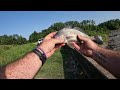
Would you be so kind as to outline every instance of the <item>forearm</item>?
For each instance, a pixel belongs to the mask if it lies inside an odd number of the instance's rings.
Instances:
[[[92,58],[94,59],[105,68],[118,78],[120,78],[120,52],[116,52],[116,51],[109,50],[99,47],[94,51],[93,50],[93,54]]]
[[[42,65],[42,63],[38,56],[34,53],[32,52],[28,53],[27,55],[20,59],[15,61],[15,62],[9,64],[1,68],[0,73],[0,78],[13,79],[30,79],[34,78],[34,77],[39,70]]]

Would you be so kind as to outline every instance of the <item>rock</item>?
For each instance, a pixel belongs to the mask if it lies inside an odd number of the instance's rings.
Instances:
[[[112,31],[109,36],[107,48],[110,49],[120,51],[120,30],[114,30],[116,31]]]

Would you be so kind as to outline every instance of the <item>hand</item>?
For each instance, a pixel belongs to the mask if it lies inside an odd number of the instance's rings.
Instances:
[[[53,32],[49,34],[43,39],[43,41],[40,46],[37,47],[39,47],[44,51],[47,57],[47,58],[51,56],[57,49],[65,45],[64,42],[64,40],[58,38],[56,39],[53,38],[54,36],[57,32]]]
[[[78,37],[77,35],[78,39],[84,42],[83,44],[79,45],[77,43],[73,42],[73,45],[75,48],[76,49],[82,53],[83,54],[87,56],[92,57],[93,53],[93,51],[94,51],[98,48],[100,47],[96,45],[93,41],[88,38],[78,35]]]

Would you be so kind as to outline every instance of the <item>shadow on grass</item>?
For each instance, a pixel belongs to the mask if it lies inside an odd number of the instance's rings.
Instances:
[[[64,77],[66,79],[107,79],[103,74],[94,67],[91,63],[86,60],[86,58],[84,58],[81,54],[80,55],[77,51],[73,50],[67,46],[65,46],[61,48],[61,52],[63,60]]]

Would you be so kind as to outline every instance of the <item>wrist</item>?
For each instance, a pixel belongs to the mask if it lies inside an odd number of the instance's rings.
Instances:
[[[39,47],[35,47],[37,48],[33,49],[33,51],[39,58],[42,62],[42,65],[45,63],[47,58],[45,52]]]
[[[42,53],[46,59],[47,57],[46,52],[40,47],[35,48],[38,49],[41,53],[42,51]]]
[[[47,52],[47,48],[43,45],[42,44],[36,47],[39,48],[43,51],[46,56]]]
[[[91,58],[95,58],[94,57],[96,53],[101,51],[101,47],[97,46],[92,50],[92,53]]]

